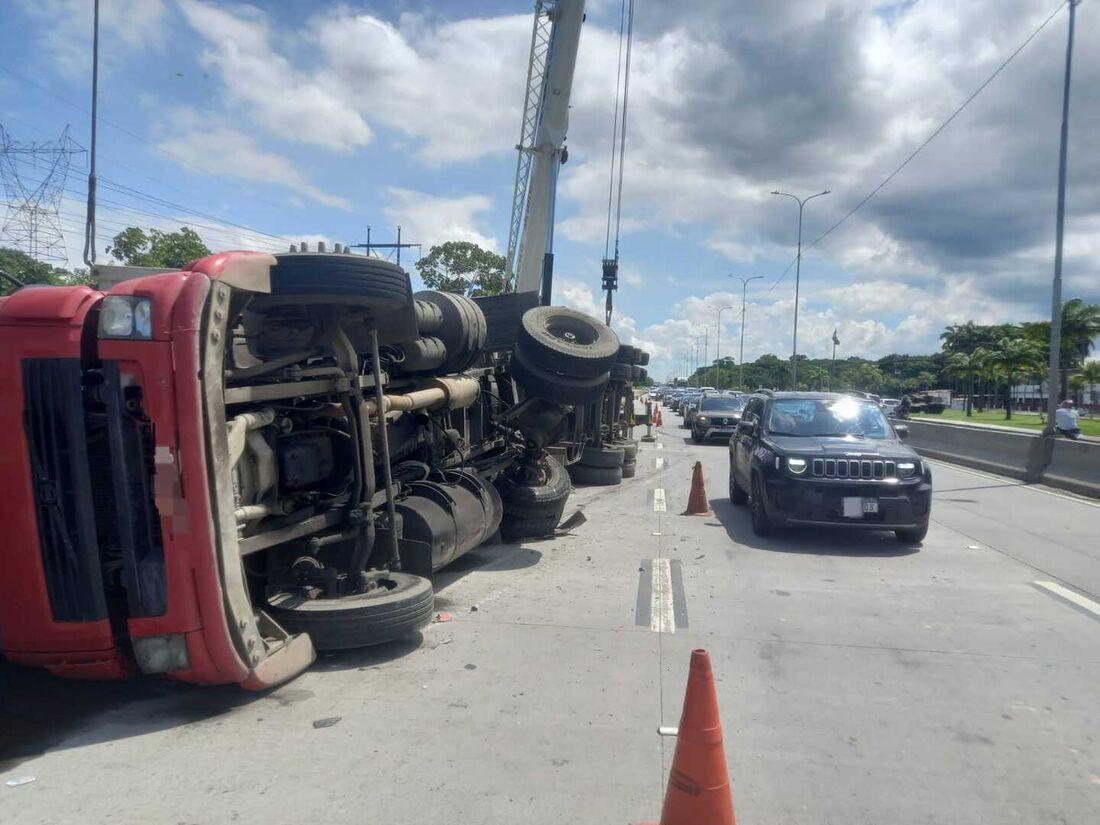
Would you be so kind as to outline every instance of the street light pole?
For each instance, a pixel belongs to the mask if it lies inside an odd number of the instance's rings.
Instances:
[[[1076,7],[1081,0],[1069,0],[1069,12],[1068,35],[1065,65],[1057,201],[1056,224],[1056,243],[1052,295],[1052,308],[1048,381],[1047,420],[1044,435],[1050,440],[1054,436],[1060,386],[1060,358],[1062,323],[1062,268],[1068,145],[1068,129],[1072,60],[1074,40]]]
[[[804,205],[812,199],[829,194],[831,190],[826,190],[804,198],[788,193],[774,190],[770,194],[789,197],[795,200],[799,205],[798,234],[798,240],[796,262],[796,289],[794,313],[792,361],[792,390],[797,390],[797,338],[800,282],[801,243]]]
[[[720,379],[721,375],[720,368],[720,349],[721,327],[721,315],[724,310],[734,309],[733,305],[717,308],[716,341],[715,370],[715,382],[714,386],[719,389]]]
[[[739,364],[739,386],[744,386],[743,372],[744,356],[743,352],[744,344],[745,318],[746,306],[747,284],[753,280],[761,279],[765,276],[752,276],[748,278],[731,274],[727,277],[739,279],[742,283],[743,289],[743,297],[741,319],[740,341]]]

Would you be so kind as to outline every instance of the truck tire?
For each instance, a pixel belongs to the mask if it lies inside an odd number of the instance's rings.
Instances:
[[[308,633],[316,650],[342,650],[378,645],[413,634],[431,621],[434,608],[434,593],[429,579],[401,572],[377,571],[369,574],[380,586],[365,593],[345,596],[337,599],[309,599],[296,592],[280,592],[267,599],[267,613],[289,633]]]
[[[637,442],[629,439],[617,439],[611,442],[611,446],[617,447],[623,449],[624,453],[624,464],[635,462],[638,454],[639,446]]]
[[[640,355],[636,363],[641,366],[647,366],[650,362],[650,356],[649,352],[643,350],[639,350]]]
[[[634,364],[638,357],[639,350],[631,345],[624,344],[619,347],[616,359],[618,363],[629,365]]]
[[[529,485],[521,483],[512,475],[504,475],[496,482],[504,504],[504,515],[500,528],[502,542],[513,543],[528,538],[542,537],[552,534],[560,522],[571,488],[569,476],[562,464],[548,454],[540,460],[543,471],[543,484]]]
[[[632,377],[631,379],[634,384],[640,384],[646,381],[648,377],[648,372],[643,367],[637,366],[631,366]]]
[[[442,341],[446,349],[446,358],[438,372],[449,374],[460,372],[468,368],[478,358],[487,336],[487,324],[483,311],[473,300],[463,295],[431,290],[416,293],[414,299],[436,305],[442,317],[442,326],[435,335]]]
[[[578,463],[586,466],[603,468],[620,467],[624,464],[625,453],[624,448],[617,446],[585,446]]]
[[[636,474],[636,461],[631,461],[629,462],[625,462],[622,466],[622,478],[624,479],[633,478]]]
[[[602,398],[609,374],[604,373],[596,377],[583,378],[567,377],[533,365],[529,363],[523,351],[518,348],[513,351],[508,370],[512,376],[529,395],[554,402],[578,405],[598,401]]]
[[[597,467],[578,463],[569,466],[569,473],[574,483],[578,485],[595,486],[611,486],[620,484],[623,478],[623,470],[621,466],[607,467]]]
[[[616,363],[612,365],[610,373],[610,380],[620,382],[629,382],[632,378],[632,368],[630,364]]]
[[[400,267],[390,262],[361,255],[343,255],[324,253],[292,253],[277,256],[277,265],[271,268],[271,294],[278,296],[322,296],[329,295],[371,303],[394,303],[404,306],[412,303],[411,285],[407,273]]]
[[[617,335],[609,327],[581,312],[563,307],[533,307],[523,314],[515,348],[523,351],[531,365],[572,377],[589,378],[606,374],[616,359],[619,347]]]

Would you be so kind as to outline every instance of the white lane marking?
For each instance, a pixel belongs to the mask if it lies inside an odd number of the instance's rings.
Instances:
[[[658,441],[655,444],[656,449],[663,449],[663,443]]]
[[[665,465],[665,461],[663,457],[657,457],[655,460],[655,469],[662,469]]]
[[[1100,604],[1077,593],[1055,582],[1047,581],[1034,581],[1035,585],[1063,598],[1099,617],[1100,617]]]
[[[666,512],[666,500],[664,488],[654,488],[654,512]]]
[[[675,629],[670,560],[666,558],[653,559],[652,570],[651,615],[651,631],[661,633],[674,633]]]
[[[1005,489],[1018,489],[1059,498],[1096,508],[1100,508],[1100,503],[1081,496],[1069,495],[1041,485],[1029,485],[1017,479],[1010,477],[988,473],[937,459],[922,458],[934,465],[939,465],[947,469],[985,479],[1002,482]],[[935,481],[932,488],[935,493]]]

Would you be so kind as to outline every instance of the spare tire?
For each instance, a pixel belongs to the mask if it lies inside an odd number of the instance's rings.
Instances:
[[[447,357],[438,370],[442,374],[450,374],[460,372],[471,366],[480,353],[487,336],[487,324],[483,311],[472,299],[460,294],[429,290],[416,293],[415,299],[437,306],[443,320],[435,336],[442,340],[447,352]]]
[[[267,599],[267,613],[289,633],[308,633],[316,650],[337,650],[364,647],[385,643],[413,634],[431,621],[434,607],[434,595],[431,582],[425,578],[401,572],[376,571],[366,574],[378,586],[368,592],[331,599],[312,599],[294,591],[279,592]]]
[[[510,374],[528,395],[544,399],[552,402],[578,405],[597,401],[602,398],[608,378],[607,373],[591,378],[566,377],[530,364],[522,350],[518,348],[513,351],[509,367]]]
[[[607,325],[581,312],[563,307],[533,307],[523,314],[515,348],[524,350],[531,365],[572,377],[588,378],[606,374],[616,359],[619,349],[618,337]]]

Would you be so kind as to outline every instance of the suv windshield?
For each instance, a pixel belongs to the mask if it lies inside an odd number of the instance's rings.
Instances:
[[[894,437],[892,431],[877,404],[857,398],[847,397],[838,399],[777,399],[772,403],[767,420],[767,430],[776,435],[813,437],[836,436],[851,436],[882,439]]]
[[[728,396],[711,396],[703,399],[700,404],[700,411],[739,411],[743,409],[745,402],[744,397]]]

